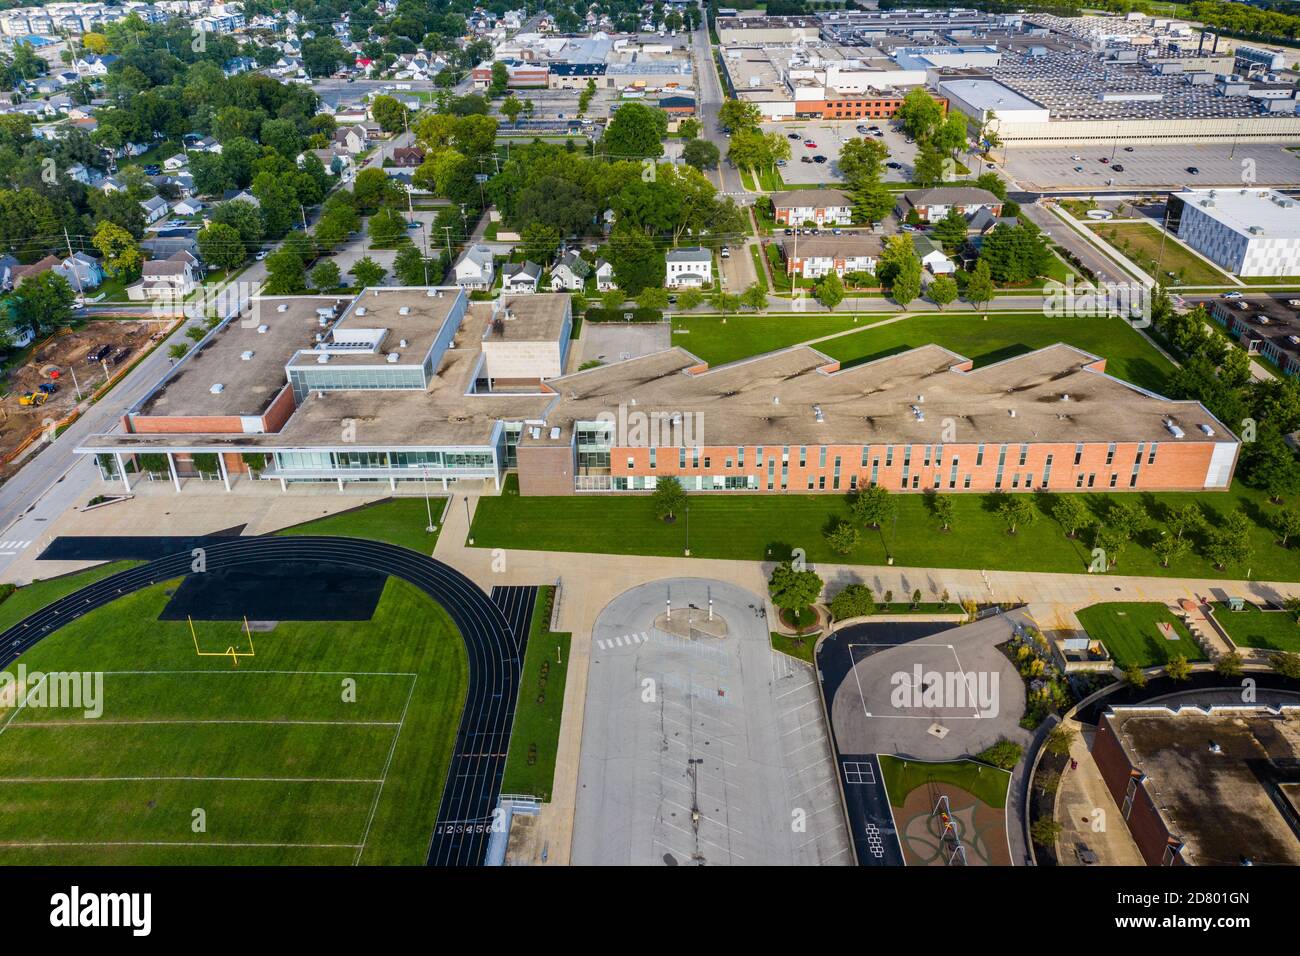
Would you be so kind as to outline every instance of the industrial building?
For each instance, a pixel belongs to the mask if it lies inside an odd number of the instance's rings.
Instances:
[[[1226,332],[1251,355],[1257,355],[1271,363],[1286,375],[1300,375],[1300,298],[1281,300],[1268,297],[1230,299],[1217,299],[1208,303],[1208,313],[1213,320],[1224,326]]]
[[[314,296],[256,299],[248,314],[224,321],[122,418],[117,430],[85,439],[77,451],[95,456],[104,476],[130,486],[138,480],[172,481],[179,492],[188,478],[306,483],[457,481],[497,487],[507,470],[517,470],[521,494],[651,490],[660,475],[674,475],[691,491],[842,492],[873,483],[899,491],[1203,490],[1228,488],[1239,451],[1238,439],[1196,401],[1171,401],[1108,376],[1102,358],[1059,344],[977,369],[970,360],[933,344],[845,369],[816,349],[800,346],[713,368],[679,347],[583,371],[567,371],[572,318],[568,294],[536,294],[471,305],[460,288],[368,288],[353,299]]]
[[[1300,209],[1293,198],[1273,190],[1240,188],[1234,189],[1185,190],[1170,194],[1167,227],[1184,243],[1233,274],[1247,277],[1300,275]]]

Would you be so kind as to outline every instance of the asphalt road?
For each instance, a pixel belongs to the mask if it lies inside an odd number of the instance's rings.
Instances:
[[[334,537],[289,536],[236,538],[207,547],[207,569],[293,561],[379,570],[412,583],[445,608],[460,632],[467,650],[469,678],[465,704],[427,858],[429,865],[471,866],[483,863],[514,719],[526,630],[517,638],[514,628],[527,626],[528,588],[511,589],[503,598],[506,614],[467,577],[445,564],[396,545],[360,539]],[[43,638],[90,611],[150,585],[190,573],[192,556],[188,550],[105,578],[55,602],[0,634],[0,667],[6,667]]]
[[[739,172],[724,159],[728,149],[728,136],[718,127],[718,113],[724,98],[722,87],[714,62],[706,18],[702,18],[701,26],[692,35],[692,48],[699,94],[698,110],[704,138],[716,144],[723,158],[715,174],[721,192],[732,194],[744,194]]]

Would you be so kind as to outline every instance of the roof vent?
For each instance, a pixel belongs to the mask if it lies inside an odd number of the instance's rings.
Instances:
[[[411,309],[407,306],[400,306],[398,312],[399,310],[399,315],[409,315]]]
[[[434,289],[430,288],[426,293],[426,296],[430,298],[440,297],[440,294]]]
[[[330,356],[328,352],[323,352],[318,355],[316,360],[318,364],[326,364],[329,362]]]
[[[1215,433],[1214,429],[1208,424],[1203,423],[1199,425],[1200,430],[1208,437],[1213,437]]]
[[[288,307],[286,303],[282,303],[277,306],[277,312],[282,313],[286,312]]]
[[[772,402],[775,406],[780,404],[780,400],[779,396],[774,396]]]
[[[211,394],[221,394],[224,390],[224,385],[221,383],[214,383],[209,390]]]
[[[367,311],[366,307],[360,306],[355,309],[355,314],[358,316],[362,316],[366,315]]]
[[[269,326],[265,324],[262,324],[257,327],[257,334],[265,334],[269,331]]]
[[[1214,754],[1218,754],[1222,753],[1222,749],[1220,745],[1216,742],[1211,740],[1208,747],[1209,752]]]
[[[399,361],[399,357],[400,357],[398,353],[393,352],[386,355],[386,362],[390,364],[395,364]]]
[[[824,423],[825,419],[822,409],[820,405],[813,405],[812,408],[815,420],[818,423]]]
[[[1016,417],[1016,410],[1014,409],[1009,409],[1009,415],[1012,419]]]
[[[1180,439],[1184,437],[1184,431],[1171,420],[1166,419],[1164,425],[1173,437]]]
[[[550,439],[553,441],[558,440],[560,437],[561,429],[558,427],[552,427],[550,430]]]
[[[1068,393],[1063,393],[1060,397],[1060,401],[1065,402],[1070,401],[1070,397]]]
[[[246,350],[241,353],[241,360],[246,361],[250,361],[253,357],[255,353],[251,350]]]
[[[408,341],[405,339],[399,339],[399,347],[404,348],[408,347]]]

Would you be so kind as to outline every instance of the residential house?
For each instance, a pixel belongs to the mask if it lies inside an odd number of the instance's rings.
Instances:
[[[89,185],[91,181],[91,174],[85,165],[78,163],[74,163],[65,169],[65,175],[72,181],[85,185]]]
[[[201,201],[187,198],[179,201],[171,208],[174,215],[181,216],[192,216],[202,212],[205,207]]]
[[[154,196],[139,203],[145,212],[146,218],[146,223],[151,224],[158,221],[167,215],[169,207],[167,201],[159,196]]]
[[[578,292],[584,290],[586,278],[591,273],[591,266],[575,251],[568,251],[551,270],[551,292],[558,292],[563,291]]]
[[[180,153],[166,158],[163,163],[163,168],[168,171],[175,172],[188,165],[188,156],[184,153]]]
[[[847,192],[837,189],[804,189],[773,193],[771,197],[775,221],[779,224],[796,227],[810,221],[820,227],[827,224],[849,224],[852,219],[853,201]]]
[[[252,205],[257,208],[260,208],[260,201],[252,193],[245,190],[230,190],[223,194],[223,202],[244,202]]]
[[[986,235],[990,233],[999,225],[1006,225],[1010,227],[1018,226],[1018,219],[1014,216],[999,216],[994,214],[991,209],[982,208],[969,218],[968,231],[981,235]]]
[[[487,290],[491,288],[495,279],[493,254],[491,248],[481,243],[470,246],[456,263],[453,270],[454,280],[457,285],[472,290]]]
[[[537,292],[542,272],[542,267],[530,261],[522,263],[509,263],[502,268],[503,278],[502,290],[504,294],[528,294]]]
[[[666,256],[667,269],[665,285],[670,288],[700,287],[712,284],[712,251],[699,247],[688,247],[670,250]]]
[[[223,68],[223,72],[226,77],[231,77],[257,69],[257,64],[255,59],[251,57],[235,57],[225,63]]]
[[[96,288],[104,281],[104,273],[98,259],[87,253],[79,251],[64,259],[54,270],[65,278],[74,291],[82,292]]]
[[[418,147],[398,147],[393,150],[392,161],[395,166],[403,168],[417,168],[424,162],[425,154],[424,150]]]
[[[369,141],[365,127],[361,123],[336,130],[333,136],[334,144],[354,156],[364,152],[369,145]]]
[[[610,291],[616,288],[613,265],[603,258],[599,258],[596,262],[595,269],[595,274],[598,291],[603,292]]]
[[[12,255],[5,254],[0,257],[0,287],[6,291],[12,288],[13,284],[13,270],[20,265],[19,261]]]
[[[928,235],[918,232],[911,235],[914,249],[923,266],[934,275],[952,274],[956,269],[955,264],[951,258],[946,255],[941,245]]]
[[[1001,215],[1002,201],[990,191],[976,187],[962,186],[943,186],[934,188],[905,192],[898,205],[899,218],[905,218],[914,211],[922,222],[936,222],[945,218],[951,208],[955,208],[968,220],[982,209],[988,209],[995,217]]]
[[[151,259],[143,264],[141,281],[128,289],[128,297],[133,300],[148,298],[183,298],[195,289],[202,277],[202,270],[196,257],[183,249],[172,254],[165,259]]]
[[[15,266],[10,271],[14,287],[19,288],[27,280],[57,268],[61,265],[61,260],[53,255],[48,255],[35,263]]]
[[[847,273],[874,272],[883,247],[882,238],[872,235],[855,234],[838,236],[828,235],[787,239],[783,245],[787,274],[796,274],[805,279],[818,279],[833,272],[842,278]]]

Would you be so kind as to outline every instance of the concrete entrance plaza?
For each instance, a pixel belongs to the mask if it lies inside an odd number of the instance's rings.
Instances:
[[[1012,638],[1012,625],[1028,621],[1022,612],[1011,612],[900,644],[888,632],[890,623],[851,626],[847,641],[855,665],[835,692],[830,713],[841,753],[890,754],[929,760],[947,760],[979,752],[1004,737],[1027,745],[1031,736],[1017,724],[1024,711],[1024,686],[1014,665],[996,646]],[[993,692],[989,700],[979,700],[986,690]],[[899,685],[905,699],[897,699]],[[957,688],[959,700],[949,692]]]
[[[1185,185],[1195,188],[1257,186],[1294,186],[1300,183],[1300,156],[1278,143],[1261,143],[1161,145],[1115,143],[1109,142],[1072,146],[1014,146],[994,151],[1005,172],[1023,189],[1108,189],[1116,191],[1137,188],[1165,187],[1176,190]],[[1112,168],[1112,163],[1120,163],[1125,169],[1117,173]],[[1189,165],[1199,168],[1196,176],[1186,172]],[[1112,160],[1110,165],[1099,162],[1102,157]],[[1133,145],[1133,152],[1125,152],[1125,145]],[[1113,186],[1106,185],[1113,178]]]
[[[592,632],[572,852],[573,863],[586,865],[853,864],[812,669],[771,649],[763,599],[741,587],[719,581],[674,578],[641,585],[618,596],[599,614]],[[713,600],[714,620],[708,621],[709,598]]]

